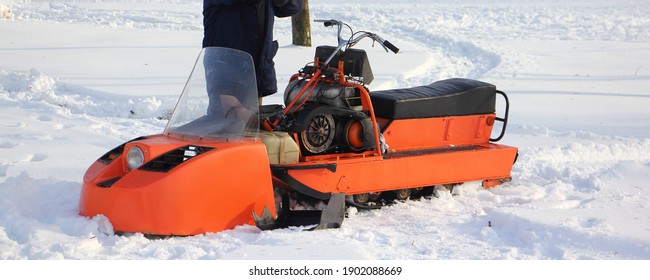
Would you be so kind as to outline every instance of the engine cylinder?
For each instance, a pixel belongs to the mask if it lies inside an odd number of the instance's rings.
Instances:
[[[325,104],[335,107],[344,108],[349,108],[358,105],[359,96],[358,95],[353,87],[347,87],[339,85],[326,83],[318,83],[313,90],[309,87],[296,103],[301,104],[308,97],[307,102]],[[299,92],[307,85],[308,81],[304,80],[296,80],[291,82],[290,82],[285,91],[284,98],[285,105],[287,105],[298,96]],[[311,90],[311,96],[309,94]]]

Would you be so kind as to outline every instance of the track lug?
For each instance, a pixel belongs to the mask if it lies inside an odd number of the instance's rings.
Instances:
[[[325,209],[322,211],[319,225],[312,230],[326,229],[333,228],[340,228],[342,224],[345,217],[346,208],[345,205],[345,194],[343,193],[332,194],[332,195]]]
[[[260,218],[253,210],[253,218],[257,227],[263,230],[270,230],[282,228],[286,228],[292,226],[314,226],[308,230],[315,230],[335,228],[340,228],[345,217],[346,210],[345,203],[345,193],[338,193],[332,194],[326,207],[322,210],[292,210],[288,209],[289,202],[286,193],[283,197],[283,209],[277,219],[272,216],[270,211],[266,206]]]
[[[256,226],[262,230],[271,230],[277,228],[275,219],[271,214],[270,210],[266,206],[263,211],[262,215],[260,218],[255,212],[255,211],[252,212],[253,216]]]

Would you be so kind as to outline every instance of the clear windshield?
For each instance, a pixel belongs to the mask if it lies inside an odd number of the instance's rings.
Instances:
[[[164,132],[170,136],[187,137],[240,139],[244,137],[256,137],[259,129],[258,104],[258,98],[253,60],[249,54],[241,51],[226,48],[210,47],[202,50]]]

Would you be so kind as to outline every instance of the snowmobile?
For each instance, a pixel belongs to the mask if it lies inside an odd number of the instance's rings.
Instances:
[[[151,235],[182,236],[224,231],[246,223],[264,230],[294,226],[316,229],[341,227],[347,207],[376,208],[389,201],[429,195],[434,186],[453,186],[472,181],[481,181],[485,189],[511,180],[510,172],[518,153],[517,148],[494,143],[503,138],[508,119],[509,103],[506,94],[491,84],[476,80],[459,78],[443,80],[422,86],[369,92],[367,86],[374,79],[366,51],[352,47],[362,40],[370,39],[388,51],[397,53],[399,49],[376,34],[363,31],[353,33],[347,40],[342,37],[343,29],[351,27],[339,20],[318,20],[326,26],[337,27],[338,46],[317,46],[314,60],[292,76],[284,93],[284,104],[259,105],[253,60],[247,53],[232,49],[213,47],[202,50],[165,129],[161,134],[135,138],[109,151],[92,164],[84,175],[79,214],[90,217],[102,214],[110,220],[116,232],[138,232]],[[503,117],[496,116],[497,96],[504,98]],[[491,138],[496,123],[502,123],[497,137]]]

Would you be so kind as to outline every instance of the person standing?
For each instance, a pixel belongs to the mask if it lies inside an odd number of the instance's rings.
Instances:
[[[273,94],[277,92],[277,81],[273,58],[276,54],[278,49],[278,42],[273,39],[274,17],[288,17],[299,13],[303,8],[303,0],[203,0],[203,15],[204,35],[202,47],[226,47],[248,52],[252,57],[254,62],[257,81],[258,94],[259,98]]]

